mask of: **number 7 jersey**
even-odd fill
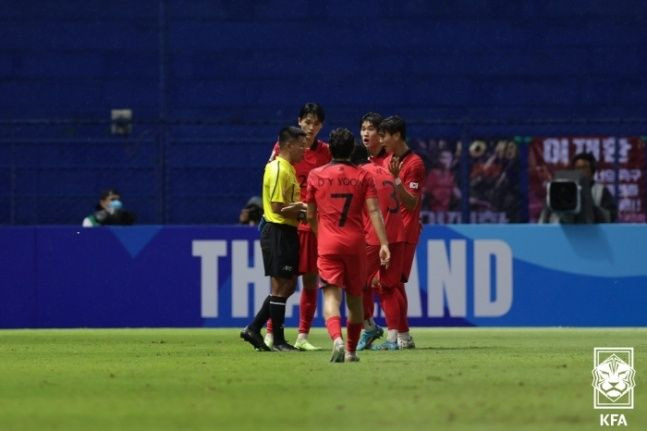
[[[377,193],[373,181],[368,172],[348,162],[335,161],[311,171],[308,177],[306,197],[306,203],[315,203],[317,207],[318,227],[318,255],[336,254],[348,254],[365,253],[365,242],[363,218],[363,213],[367,198],[377,198]]]

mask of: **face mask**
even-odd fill
[[[114,201],[110,201],[110,202],[107,209],[110,214],[112,214],[116,211],[122,209],[123,205],[121,201],[119,200],[112,200]]]

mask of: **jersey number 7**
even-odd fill
[[[334,193],[329,196],[332,198],[341,198],[345,199],[344,206],[343,204],[342,213],[338,225],[343,228],[347,219],[348,212],[352,201],[353,195],[352,193]]]

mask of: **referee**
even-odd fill
[[[300,188],[293,165],[303,158],[306,147],[306,133],[298,127],[285,127],[279,133],[279,155],[266,165],[263,178],[263,206],[265,223],[261,231],[261,243],[265,272],[271,279],[271,294],[266,299],[252,322],[240,332],[241,338],[253,345],[257,350],[271,350],[263,341],[260,330],[270,317],[273,326],[274,340],[273,351],[295,351],[294,347],[286,342],[283,328],[285,316],[286,299],[295,291],[298,271],[299,242],[297,232],[297,224],[305,217],[305,205],[299,201],[300,195]]]

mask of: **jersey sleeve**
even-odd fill
[[[283,173],[281,171],[286,168],[279,162],[274,166],[270,166],[270,195],[269,202],[286,203],[290,202],[286,202],[285,195],[287,184],[287,176]]]
[[[424,182],[425,178],[425,169],[423,163],[418,159],[415,163],[413,163],[402,173],[401,178],[402,183],[406,190],[415,197],[419,197],[421,195]]]
[[[366,199],[371,198],[377,198],[377,191],[376,189],[374,176],[371,172],[364,170],[365,176],[365,180],[367,184],[366,191]]]
[[[308,175],[306,192],[305,199],[305,203],[315,203],[315,194],[316,190],[315,185],[315,181],[316,173],[312,172]]]

